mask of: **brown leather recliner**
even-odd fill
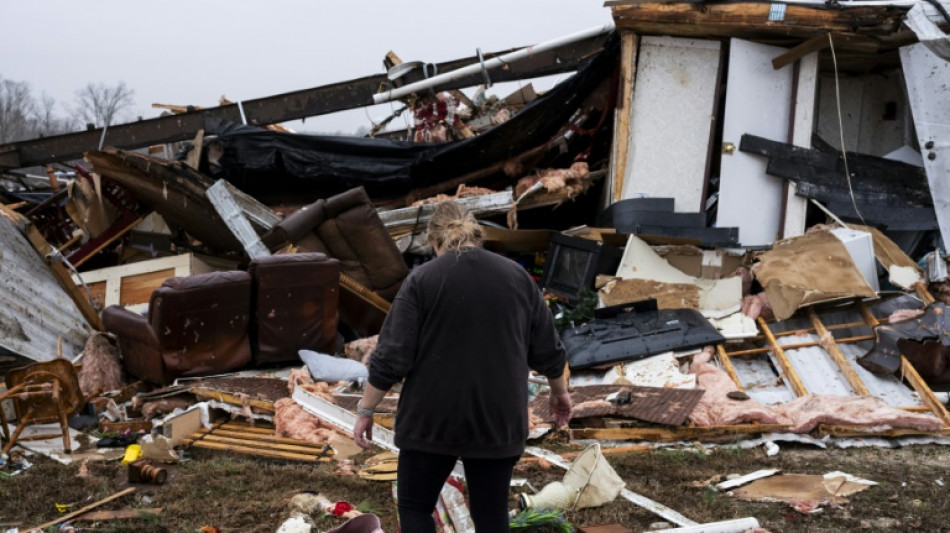
[[[199,376],[231,371],[247,365],[251,360],[251,347],[248,336],[251,305],[251,275],[241,271],[226,271],[170,278],[152,293],[147,318],[118,306],[108,306],[102,314],[104,328],[118,336],[125,369],[133,376],[157,384],[167,384],[179,377]]]
[[[280,254],[251,261],[248,270],[253,280],[252,299],[251,341],[255,362],[259,365],[278,363],[299,363],[298,350],[307,349],[331,354],[336,352],[338,316],[340,262],[321,253]]]
[[[341,270],[356,281],[391,302],[409,272],[400,252],[384,226],[364,189],[360,186],[325,200],[321,199],[290,214],[261,239],[273,251],[289,242],[297,246],[300,252],[321,252],[339,260]]]

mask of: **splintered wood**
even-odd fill
[[[294,439],[274,436],[274,428],[253,427],[234,423],[225,423],[210,429],[201,429],[182,440],[181,444],[193,447],[227,451],[260,457],[308,462],[329,461],[334,452],[327,443],[317,444]]]

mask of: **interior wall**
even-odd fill
[[[914,145],[912,132],[908,128],[910,111],[900,73],[896,71],[888,74],[870,74],[859,76],[839,75],[841,109],[846,151],[879,156],[884,156],[907,144]],[[834,73],[822,73],[819,82],[819,103],[816,133],[834,147],[840,149],[840,142]]]

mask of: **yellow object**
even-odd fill
[[[54,505],[59,513],[66,513],[70,506],[69,504],[65,504],[55,503]]]
[[[125,455],[121,463],[122,465],[127,465],[141,458],[142,458],[142,450],[140,445],[136,444],[132,444],[126,448]]]

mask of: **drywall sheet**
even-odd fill
[[[920,43],[900,48],[900,53],[909,100],[918,139],[924,159],[924,167],[927,175],[938,223],[945,247],[950,241],[950,115],[950,100],[947,96],[950,85],[950,63],[934,54],[925,44]]]
[[[61,286],[45,262],[16,227],[6,218],[0,215],[0,346],[10,351],[39,362],[56,359],[58,338],[63,338],[63,356],[71,359],[80,353],[91,330],[77,306]]]
[[[675,198],[675,212],[704,211],[702,195],[708,162],[717,83],[719,76],[721,45],[719,41],[665,37],[643,37],[641,41],[631,113],[627,160],[622,199],[643,196]]]
[[[787,51],[783,48],[759,44],[731,38],[725,112],[723,124],[723,144],[738,146],[743,134],[752,134],[770,139],[787,139],[792,95],[792,65],[775,70],[771,62],[773,58]],[[723,150],[721,157],[720,195],[717,216],[717,227],[739,227],[739,241],[745,246],[762,245],[776,240],[781,229],[779,225],[783,201],[782,179],[766,174],[767,159],[737,150],[730,152]]]

